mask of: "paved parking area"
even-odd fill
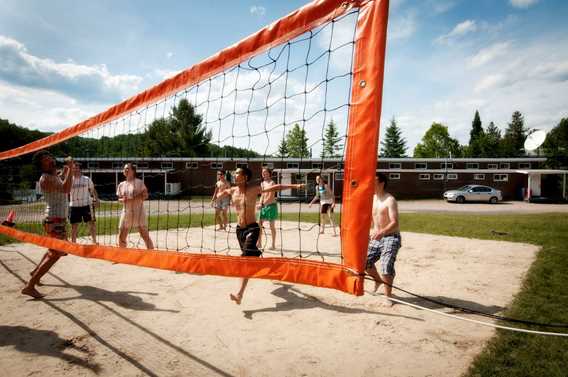
[[[518,201],[502,202],[497,204],[479,203],[465,203],[461,204],[453,203],[449,203],[443,200],[416,200],[412,201],[399,201],[399,210],[404,213],[419,212],[462,212],[485,213],[540,213],[563,212],[568,213],[568,204],[549,204],[531,203]]]

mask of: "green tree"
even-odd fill
[[[393,118],[390,124],[387,128],[385,134],[385,140],[381,142],[381,149],[380,156],[385,157],[398,158],[406,156],[406,140],[402,136],[402,130],[398,126],[396,122],[395,118]]]
[[[209,155],[209,145],[211,138],[211,133],[202,124],[202,116],[196,113],[194,107],[185,99],[181,99],[177,106],[173,107],[171,115],[167,118],[156,119],[150,126],[146,134],[146,147],[145,154],[151,157],[158,157],[162,156],[175,157],[186,157],[205,156]]]
[[[512,115],[511,123],[509,123],[502,141],[502,149],[504,157],[519,157],[525,155],[524,146],[524,142],[528,131],[524,124],[524,118],[519,111],[515,111]]]
[[[481,157],[483,154],[485,134],[479,114],[480,113],[476,110],[472,124],[472,128],[470,132],[470,136],[469,143],[467,149],[467,153],[468,157]]]
[[[289,152],[286,140],[286,138],[283,138],[278,146],[277,157],[287,157],[289,156]]]
[[[341,140],[337,128],[333,119],[326,127],[323,140],[323,148],[321,154],[321,158],[330,157],[337,157],[341,156],[341,150],[343,146],[340,144]]]
[[[308,158],[310,154],[308,147],[308,139],[305,130],[303,129],[296,123],[287,135],[286,139],[286,143],[288,148],[289,153],[289,157]]]
[[[461,147],[458,141],[450,137],[446,126],[435,122],[425,134],[422,139],[422,142],[417,145],[414,150],[414,158],[428,158],[457,157],[461,157]]]
[[[490,122],[485,133],[483,143],[484,141],[483,153],[481,157],[501,157],[501,132],[494,122]]]
[[[568,164],[568,118],[563,118],[556,127],[553,128],[548,134],[542,147],[543,150],[548,159],[547,165],[552,168],[565,168]]]

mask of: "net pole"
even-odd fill
[[[377,159],[377,151],[381,111],[388,14],[389,0],[378,0],[365,3],[361,7],[357,23],[351,98],[345,163],[343,195],[343,220],[341,224],[341,240],[345,266],[358,276],[355,289],[355,295],[363,295],[364,270],[371,217],[371,209]]]

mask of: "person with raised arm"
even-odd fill
[[[289,189],[299,189],[303,187],[303,184],[277,184],[263,189],[257,184],[251,186],[252,173],[250,169],[246,167],[242,167],[235,171],[235,186],[222,191],[217,194],[217,198],[229,196],[231,197],[232,204],[237,215],[237,220],[236,235],[242,252],[242,256],[247,257],[260,257],[262,253],[257,246],[260,232],[260,228],[256,220],[256,202],[259,195],[266,192],[274,192]],[[249,278],[242,278],[240,288],[237,294],[230,294],[230,299],[237,304],[241,303]]]
[[[39,185],[46,202],[45,215],[43,222],[44,229],[49,237],[65,240],[67,239],[66,226],[66,222],[68,214],[68,196],[70,192],[73,181],[73,177],[70,173],[73,163],[72,159],[68,158],[62,171],[61,176],[58,177],[55,158],[46,150],[42,150],[33,155],[33,163],[41,172],[41,176],[39,180]],[[44,297],[41,293],[37,291],[35,287],[39,284],[40,280],[62,256],[68,255],[66,253],[53,249],[49,249],[34,270],[30,273],[31,277],[20,293],[36,298]]]

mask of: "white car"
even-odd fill
[[[502,192],[487,186],[477,185],[467,185],[462,187],[455,190],[451,190],[444,192],[443,196],[445,200],[449,202],[451,201],[459,203],[463,203],[467,201],[478,201],[487,202],[494,204],[502,200]]]

